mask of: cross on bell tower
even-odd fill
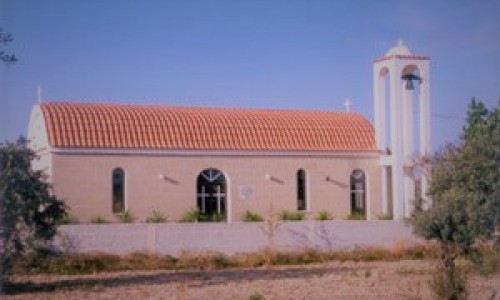
[[[380,164],[382,168],[381,174],[382,190],[381,188],[382,209],[384,213],[392,213],[394,219],[402,219],[410,216],[413,209],[413,202],[415,198],[415,172],[413,139],[414,135],[413,124],[413,100],[418,100],[419,105],[419,148],[416,155],[423,156],[431,153],[430,137],[430,78],[429,57],[425,56],[415,55],[403,41],[399,40],[397,45],[390,49],[385,56],[374,61],[373,70],[373,76],[375,127],[376,141],[378,149],[385,152],[381,157]],[[421,178],[422,195],[424,199],[427,186],[426,178]],[[386,79],[389,79],[388,99],[389,105],[386,100]],[[390,127],[385,121],[388,106]],[[418,99],[414,99],[416,94],[411,91],[418,87]],[[388,211],[392,206],[392,212]]]

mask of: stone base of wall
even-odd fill
[[[188,223],[144,224],[104,224],[64,225],[59,227],[59,235],[55,242],[55,246],[62,250],[75,253],[90,252],[102,252],[118,254],[123,254],[138,251],[143,251],[152,253],[176,255],[184,251],[195,252],[214,251],[229,255],[256,251],[271,247],[278,250],[289,251],[297,251],[306,249],[329,250],[352,249],[360,247],[377,247],[389,249],[401,243],[411,245],[424,241],[414,236],[410,226],[401,221],[363,221],[333,220],[325,221],[281,222],[270,226],[266,222],[252,223]],[[275,227],[275,233],[271,233],[271,227]]]

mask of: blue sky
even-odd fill
[[[15,41],[2,49],[14,52],[20,60],[17,64],[0,67],[0,141],[11,140],[26,132],[31,108],[36,102],[36,86],[42,86],[44,100],[62,101],[140,103],[171,105],[329,110],[344,110],[343,104],[347,97],[353,102],[353,109],[373,121],[372,63],[402,38],[416,54],[428,55],[431,59],[432,142],[435,150],[447,141],[456,141],[464,121],[467,105],[474,96],[493,107],[500,100],[500,1],[483,0],[479,1],[359,1],[281,0],[159,1],[0,0],[0,27],[14,35]]]

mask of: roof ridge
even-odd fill
[[[332,113],[358,115],[362,116],[360,113],[352,111],[348,112],[340,110],[306,109],[290,109],[268,108],[237,107],[223,106],[214,106],[192,105],[177,105],[159,104],[155,103],[149,104],[124,103],[116,102],[94,102],[72,101],[54,101],[45,101],[40,105],[66,105],[73,106],[77,105],[92,106],[115,106],[122,107],[139,108],[143,107],[148,108],[157,108],[188,109],[211,110],[222,110],[227,111],[231,110],[236,111],[244,111],[267,112],[289,112],[312,113]]]

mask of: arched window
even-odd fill
[[[200,221],[220,221],[225,219],[226,211],[226,201],[227,197],[226,190],[227,186],[225,177],[223,173],[216,169],[204,169],[199,175],[197,181],[197,203],[200,214]]]
[[[297,210],[307,210],[307,176],[305,170],[301,169],[300,168],[297,172]]]
[[[361,170],[357,169],[352,171],[350,178],[351,194],[351,212],[361,214],[366,216],[366,180],[365,173]]]
[[[125,211],[125,174],[122,168],[115,168],[112,173],[112,208],[114,213],[122,212]]]

